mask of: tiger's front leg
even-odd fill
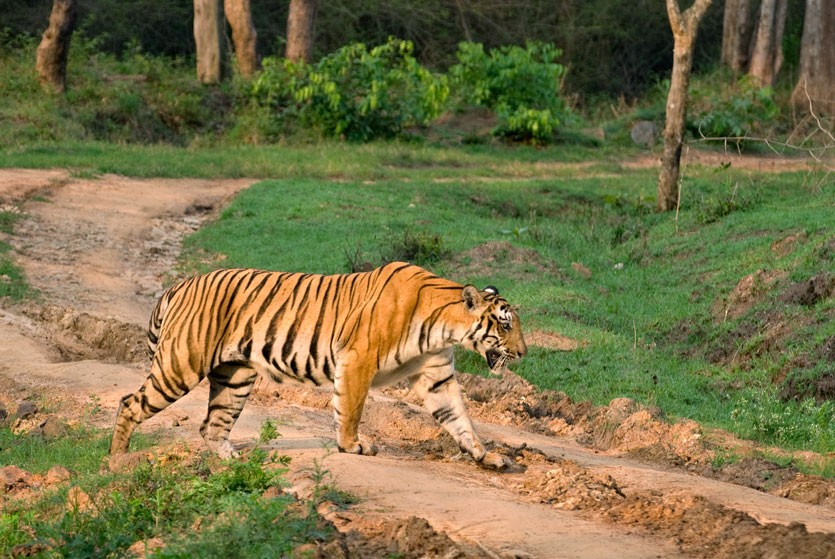
[[[475,432],[465,407],[460,388],[456,380],[451,349],[449,355],[440,354],[427,361],[421,373],[410,379],[412,390],[423,399],[425,407],[456,441],[461,449],[471,455],[476,462],[483,466],[494,469],[504,469],[510,465],[507,459],[500,454],[487,451]]]
[[[334,378],[334,394],[333,399],[334,415],[337,428],[337,445],[340,452],[372,456],[377,454],[377,449],[374,444],[360,442],[358,435],[358,427],[372,380],[375,371],[353,364],[358,361],[346,359],[338,368]]]

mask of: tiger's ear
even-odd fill
[[[462,291],[462,298],[468,311],[473,313],[477,313],[484,307],[484,300],[480,292],[472,285],[466,285]]]

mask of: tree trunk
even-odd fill
[[[239,74],[246,78],[252,77],[258,69],[258,61],[256,49],[257,34],[251,17],[250,0],[224,0],[224,12],[232,30],[232,35]]]
[[[678,199],[678,181],[686,112],[687,93],[692,65],[694,47],[699,24],[712,0],[695,0],[694,4],[683,13],[679,9],[678,0],[666,0],[667,11],[674,37],[674,54],[670,88],[666,105],[666,119],[664,133],[664,141],[658,185],[656,206],[658,211],[668,211],[676,208]]]
[[[726,0],[723,24],[723,33],[721,55],[721,63],[731,69],[734,74],[741,74],[746,71],[748,63],[748,50],[752,26],[750,18],[750,0]]]
[[[77,0],[54,0],[48,26],[36,51],[36,68],[42,86],[57,93],[64,93],[66,86],[66,71],[71,37],[77,14]]]
[[[317,0],[291,0],[290,5],[287,26],[287,39],[285,55],[289,60],[310,62],[312,58],[314,24],[317,5]]]
[[[782,45],[788,0],[763,0],[760,9],[760,15],[757,26],[749,70],[749,75],[761,86],[772,86],[783,62]]]
[[[811,109],[817,115],[826,114],[835,117],[835,49],[832,42],[835,35],[835,3],[831,0],[807,0],[801,44],[799,79],[791,97],[792,103],[802,111],[807,112]]]
[[[200,82],[206,84],[220,83],[222,76],[222,55],[223,21],[220,0],[194,0],[194,34],[196,47],[197,69],[197,77]]]

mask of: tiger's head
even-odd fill
[[[476,318],[476,322],[469,331],[463,342],[463,346],[478,352],[486,359],[488,366],[493,374],[500,374],[510,362],[522,357],[528,352],[524,339],[518,314],[503,297],[501,297],[495,287],[489,286],[480,291],[471,285],[466,285],[462,291],[462,297],[467,311]]]

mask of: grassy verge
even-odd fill
[[[331,529],[316,513],[317,502],[302,504],[274,489],[282,486],[285,460],[256,449],[243,459],[226,462],[189,452],[158,455],[155,461],[142,464],[129,473],[99,473],[99,460],[106,450],[108,434],[74,429],[66,436],[48,440],[38,435],[15,435],[6,426],[0,429],[0,463],[11,464],[33,473],[43,473],[50,465],[61,464],[70,472],[70,480],[6,495],[0,517],[0,556],[69,557],[125,557],[143,553],[145,557],[168,558],[205,557],[286,557],[300,544],[327,538]]]
[[[188,270],[221,266],[247,266],[326,273],[346,272],[357,264],[397,258],[415,261],[462,282],[496,285],[520,307],[526,329],[561,333],[583,342],[576,352],[560,352],[536,348],[515,370],[542,388],[563,390],[574,398],[602,404],[622,395],[659,407],[672,416],[689,417],[769,444],[828,453],[835,449],[835,423],[830,402],[811,391],[782,395],[787,379],[825,375],[829,369],[807,365],[835,336],[835,301],[831,296],[807,305],[786,300],[786,289],[833,268],[835,235],[830,219],[835,193],[802,174],[758,175],[727,169],[689,169],[679,215],[657,215],[652,208],[655,183],[654,171],[618,169],[615,164],[602,164],[545,178],[533,172],[523,178],[459,173],[447,156],[427,175],[428,163],[412,173],[366,178],[267,180],[242,193],[215,222],[188,239]],[[753,288],[750,304],[741,314],[722,313],[739,281],[759,270],[774,271],[781,281]],[[477,358],[462,354],[460,364],[464,370],[484,371]],[[801,240],[785,253],[774,250],[777,243],[795,237]],[[778,338],[767,333],[777,324],[786,325]]]
[[[272,178],[316,178],[334,180],[379,180],[388,178],[411,179],[415,178],[484,176],[533,178],[555,175],[554,162],[585,162],[590,150],[571,145],[546,148],[477,145],[451,149],[426,143],[398,141],[358,144],[330,141],[284,145],[224,147],[201,146],[185,148],[168,145],[124,145],[87,141],[62,142],[36,142],[1,149],[3,167],[36,168],[67,168],[77,175],[88,176],[110,173],[139,177]],[[606,160],[629,152],[620,147],[595,150],[596,167],[612,167]]]
[[[13,248],[4,241],[0,240],[0,299],[8,297],[13,300],[19,300],[31,296],[32,292],[26,282],[21,269],[17,266],[11,253]],[[15,223],[23,216],[16,206],[6,205],[0,207],[0,234],[12,234]]]

